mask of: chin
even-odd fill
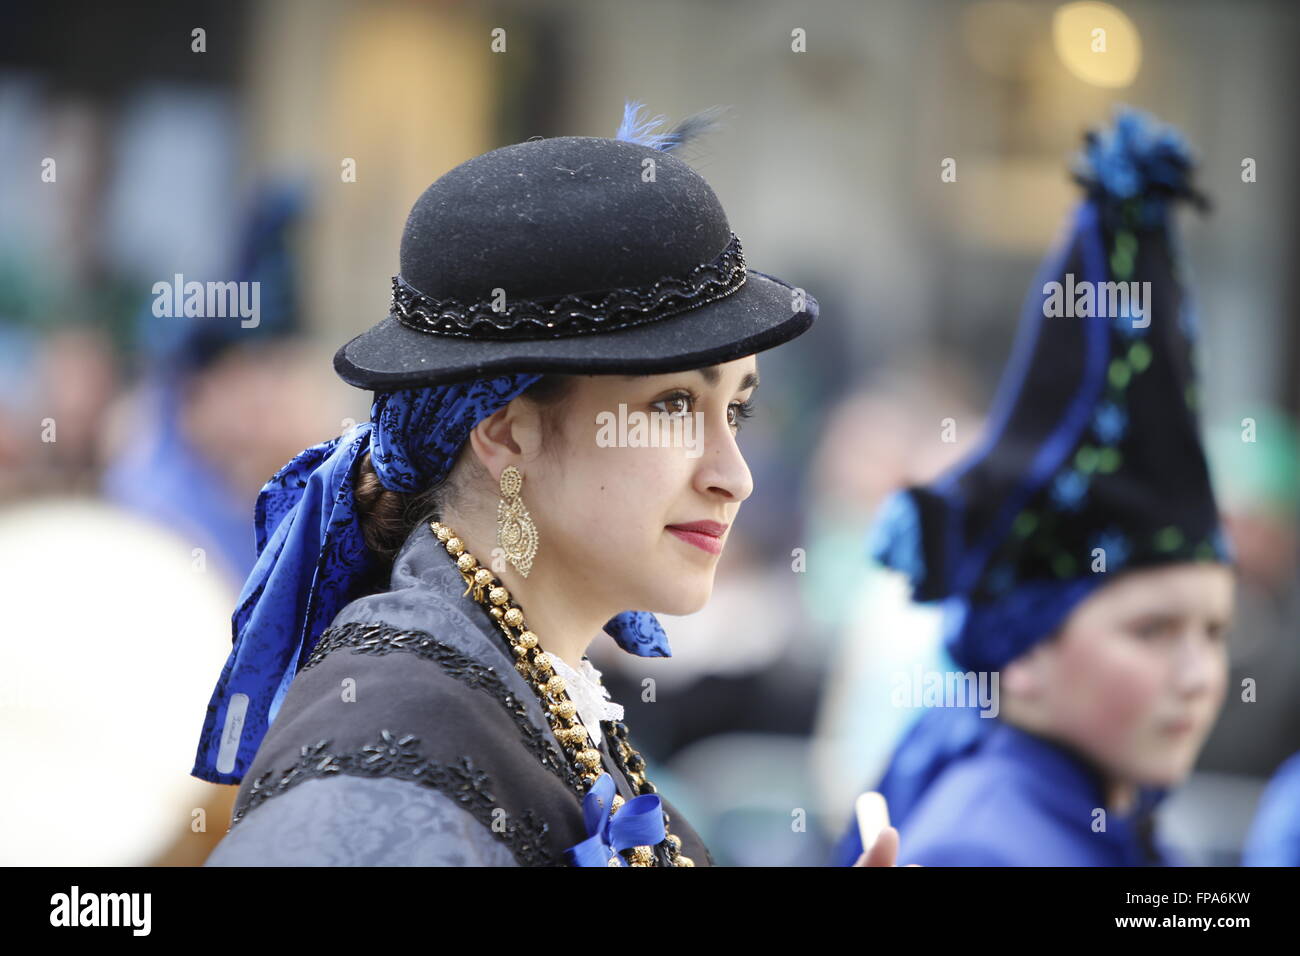
[[[1196,751],[1189,755],[1182,753],[1174,753],[1158,758],[1154,758],[1143,765],[1140,782],[1147,785],[1166,788],[1177,786],[1184,782],[1189,775],[1195,762]]]
[[[657,599],[652,606],[660,613],[682,616],[696,613],[707,605],[712,591],[712,576],[703,584],[695,579],[683,580],[677,587],[662,591],[656,595]]]

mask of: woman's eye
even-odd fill
[[[729,423],[738,430],[741,426],[741,422],[751,417],[754,411],[754,405],[752,400],[734,403],[728,407],[735,412],[734,417],[729,418]]]
[[[656,402],[652,403],[652,407],[661,408],[664,413],[672,416],[683,415],[689,412],[692,399],[689,394],[676,394]]]
[[[679,393],[653,403],[652,406],[671,416],[676,417],[688,414],[696,403],[696,397],[688,393]],[[753,400],[742,402],[735,402],[728,406],[728,424],[738,430],[742,421],[752,416],[754,408]]]

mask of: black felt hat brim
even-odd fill
[[[792,286],[764,273],[748,270],[746,283],[735,293],[694,310],[640,326],[614,331],[532,341],[478,340],[427,333],[408,328],[391,316],[342,346],[334,357],[334,369],[347,384],[377,391],[416,388],[513,373],[621,374],[656,374],[705,367],[731,361],[785,343],[807,330],[818,314],[817,300],[805,293],[805,310],[792,313]]]

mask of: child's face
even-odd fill
[[[1213,725],[1224,697],[1227,677],[1226,633],[1233,615],[1234,581],[1231,569],[1219,564],[1195,563],[1131,572],[1095,593],[1076,608],[1057,637],[1039,646],[1031,662],[1038,701],[1051,733],[1089,756],[1118,780],[1169,787],[1188,775]]]

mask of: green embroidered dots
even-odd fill
[[[1086,474],[1090,474],[1098,468],[1099,454],[1097,449],[1089,445],[1085,445],[1080,447],[1075,456],[1075,465],[1078,470]]]
[[[1013,531],[1018,537],[1025,538],[1029,536],[1038,524],[1038,519],[1032,512],[1022,511],[1016,518],[1013,525]]]
[[[1183,542],[1182,532],[1176,526],[1168,526],[1156,532],[1154,536],[1154,545],[1157,550],[1163,552],[1170,552],[1180,547]]]
[[[1130,368],[1125,360],[1120,358],[1116,358],[1111,361],[1108,371],[1108,379],[1111,385],[1119,389],[1125,388],[1130,380],[1131,374]]]
[[[1110,265],[1111,273],[1121,279],[1130,274],[1133,263],[1131,257],[1125,257],[1117,248],[1112,254],[1110,258]]]
[[[1063,552],[1058,552],[1052,559],[1052,565],[1054,573],[1060,578],[1068,578],[1074,576],[1076,565],[1075,559],[1070,554]]]
[[[1113,447],[1107,447],[1100,450],[1098,456],[1097,469],[1100,473],[1107,474],[1115,472],[1119,467],[1122,460],[1122,456],[1119,450]]]
[[[1115,241],[1114,249],[1110,257],[1110,265],[1112,274],[1121,280],[1125,279],[1132,273],[1137,247],[1137,240],[1131,232],[1122,231],[1117,234]]]
[[[1140,341],[1135,343],[1128,349],[1128,363],[1135,372],[1142,372],[1149,366],[1152,356],[1151,347],[1145,342]]]

